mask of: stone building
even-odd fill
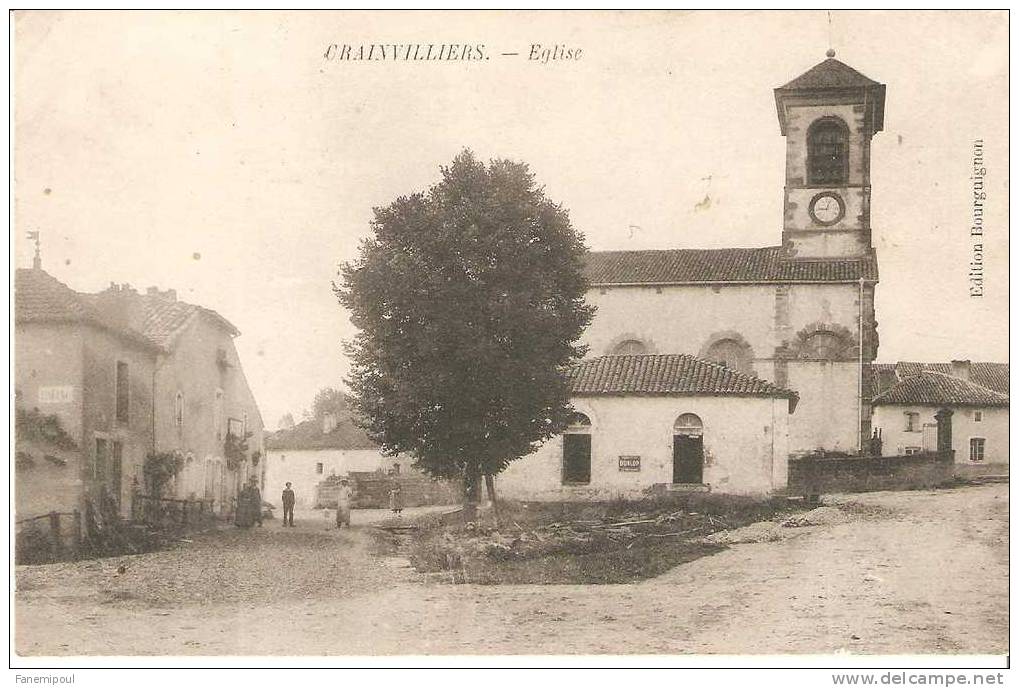
[[[82,508],[89,497],[95,500],[103,486],[118,499],[122,514],[130,515],[132,494],[145,491],[144,460],[150,452],[178,452],[185,465],[165,496],[193,497],[211,500],[216,510],[231,509],[238,485],[251,474],[261,474],[262,422],[232,341],[239,331],[214,311],[176,300],[175,293],[151,289],[143,295],[128,287],[115,285],[97,294],[77,293],[38,267],[17,271],[15,282],[15,384],[18,408],[59,417],[62,426],[78,445],[79,457],[60,468],[75,487],[75,499],[61,499],[67,509]],[[34,503],[54,499],[45,493],[63,481],[26,468],[17,474],[18,515],[35,510]],[[247,438],[234,460],[228,460],[227,445],[235,438]]]
[[[160,290],[152,286],[142,294],[126,285],[113,285],[102,292],[87,296],[102,310],[123,319],[125,324],[139,330],[160,349],[154,375],[154,404],[152,421],[155,445],[161,451],[177,451],[184,459],[183,468],[171,487],[171,496],[211,500],[216,510],[229,509],[241,485],[254,475],[261,485],[264,470],[263,423],[257,404],[249,387],[233,340],[241,332],[216,311],[178,300],[175,290]]]
[[[16,406],[20,414],[55,416],[76,447],[58,454],[48,447],[26,446],[15,437],[20,455],[15,474],[15,505],[18,519],[54,512],[84,511],[89,501],[97,505],[104,491],[119,504],[122,515],[129,515],[134,484],[141,484],[144,456],[153,449],[152,405],[153,393],[152,383],[160,348],[143,334],[94,306],[87,297],[74,291],[41,269],[17,269],[15,279],[14,385]]]

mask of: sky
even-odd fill
[[[237,349],[269,429],[288,411],[298,418],[322,386],[340,387],[348,368],[341,346],[355,331],[330,289],[339,265],[356,257],[359,242],[369,234],[372,209],[437,182],[440,168],[466,146],[482,157],[526,161],[549,197],[563,204],[593,250],[766,246],[780,243],[785,152],[771,91],[823,60],[830,43],[840,60],[887,86],[885,122],[872,144],[872,227],[881,273],[877,294],[881,360],[1008,360],[1007,92],[1008,18],[1005,12],[831,12],[778,12],[485,12],[444,13],[212,12],[87,13],[34,11],[17,13],[15,35],[15,214],[13,263],[30,267],[33,248],[24,233],[41,231],[44,269],[74,289],[97,292],[112,282],[176,289],[181,299],[217,310],[238,327]],[[477,62],[356,62],[325,59],[330,44],[484,44],[489,59]],[[987,195],[983,235],[984,297],[969,297],[967,276],[971,253],[973,140],[984,141]],[[527,60],[533,44],[582,50],[580,60]]]

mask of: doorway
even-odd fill
[[[672,483],[677,484],[703,484],[704,453],[703,448],[703,428],[700,418],[693,414],[686,413],[679,416],[674,425],[673,448],[673,474]]]

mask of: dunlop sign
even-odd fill
[[[626,472],[640,472],[641,456],[619,456],[619,471]]]

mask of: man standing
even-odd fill
[[[283,515],[283,527],[294,527],[293,517],[294,519],[295,493],[291,488],[292,482],[287,482],[285,488],[282,493]]]
[[[341,478],[337,496],[336,522],[337,528],[341,528],[344,524],[350,527],[350,519],[352,495],[352,490],[349,485],[348,478]]]

